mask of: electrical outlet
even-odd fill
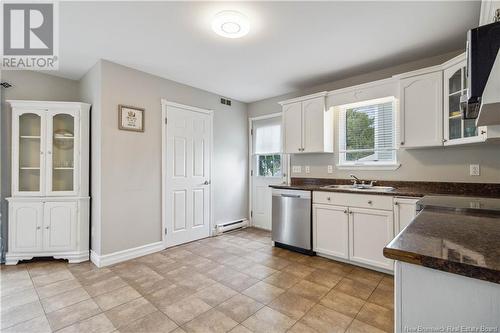
[[[327,167],[327,171],[329,174],[333,173],[333,166],[332,165],[328,165]]]
[[[478,164],[470,164],[470,176],[480,176],[480,165]]]
[[[310,173],[310,166],[306,165],[308,166],[305,166],[305,173],[308,174]]]
[[[292,166],[292,172],[295,173],[301,173],[302,171],[301,166]]]

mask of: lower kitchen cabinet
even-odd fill
[[[394,238],[393,197],[370,194],[357,194],[315,191],[313,195],[313,250],[319,254],[341,259],[363,266],[381,269],[385,271],[393,271],[393,260],[388,259],[383,256],[383,248]]]
[[[393,270],[393,261],[384,257],[383,252],[383,248],[393,239],[394,233],[393,215],[392,211],[379,210],[373,209],[353,208],[349,207],[349,257],[351,261],[382,268]]]
[[[313,248],[316,252],[347,259],[349,258],[348,233],[349,226],[348,215],[348,208],[346,207],[329,205],[322,205],[318,204],[313,206]]]
[[[406,198],[394,197],[394,218],[395,234],[399,234],[414,218],[416,215],[416,205],[419,199],[417,198]]]
[[[8,250],[6,254],[6,265],[16,264],[20,260],[26,260],[35,257],[44,257],[51,256],[55,258],[67,259],[71,263],[83,262],[89,259],[89,198],[55,198],[50,200],[38,198],[9,198]]]

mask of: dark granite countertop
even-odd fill
[[[462,209],[442,208],[427,205],[417,216],[395,239],[383,249],[385,257],[452,273],[500,284],[500,213],[488,211],[466,211]],[[500,205],[498,199],[496,205]]]
[[[425,195],[425,192],[414,188],[396,188],[392,191],[358,190],[353,189],[331,188],[327,188],[321,187],[325,185],[270,185],[270,187],[280,189],[300,190],[313,191],[339,192],[347,193],[370,194],[379,195],[400,196],[417,197],[421,197]]]
[[[292,178],[291,185],[271,185],[272,188],[297,190],[338,192],[397,196],[420,197],[428,195],[443,195],[466,196],[500,198],[500,183],[462,183],[440,182],[402,181],[377,181],[375,185],[395,187],[393,191],[356,190],[337,188],[323,188],[327,185],[339,185],[352,184],[349,179],[332,179],[310,178]]]

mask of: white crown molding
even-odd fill
[[[132,259],[160,251],[164,249],[163,244],[160,240],[159,242],[152,243],[141,246],[112,253],[103,255],[98,255],[95,251],[91,250],[90,259],[97,267],[103,267],[111,265]]]
[[[26,108],[26,107],[38,109],[51,108],[59,108],[76,107],[80,108],[84,111],[88,111],[91,105],[87,103],[75,102],[53,101],[46,101],[24,100],[6,100],[6,102],[10,104],[12,108]]]
[[[324,92],[320,92],[308,95],[302,96],[296,98],[290,99],[283,101],[277,103],[281,105],[283,105],[281,106],[288,104],[302,101],[319,97],[323,97],[327,96],[328,92],[326,91],[322,91]]]

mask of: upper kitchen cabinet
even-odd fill
[[[483,142],[489,140],[498,138],[500,134],[500,126],[490,126],[476,127],[475,123],[475,119],[462,119],[460,107],[460,97],[467,93],[466,66],[466,62],[465,53],[452,59],[443,65],[444,71],[443,70],[444,82],[443,101],[444,109],[443,113],[444,129],[444,145],[456,145]]]
[[[399,76],[400,80],[399,86],[400,108],[400,148],[411,148],[443,146],[443,82],[442,71],[438,68],[433,67],[425,70],[416,71]]]
[[[89,105],[80,103],[50,102],[20,101],[9,101],[12,107],[12,196],[88,196],[88,157]]]
[[[326,109],[326,92],[320,93],[282,102],[280,102],[283,108],[284,147],[285,153],[333,153],[333,109]]]

